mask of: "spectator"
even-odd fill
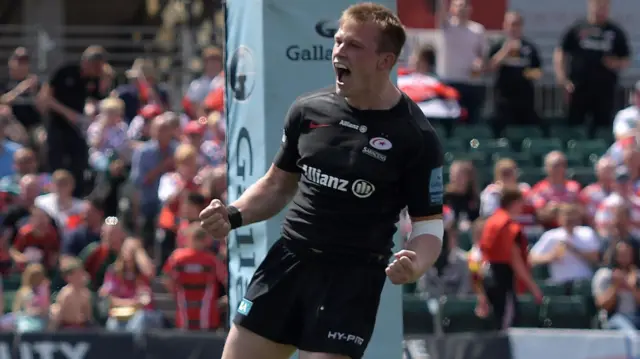
[[[40,264],[33,263],[27,266],[22,275],[21,285],[14,299],[12,312],[14,313],[16,330],[20,333],[42,331],[47,327],[47,319],[49,315],[50,297],[49,281],[46,277],[45,268]]]
[[[20,182],[20,193],[17,201],[10,206],[5,213],[0,226],[2,230],[2,242],[6,244],[13,243],[18,231],[27,221],[36,198],[41,192],[41,188],[35,176],[31,175],[25,175]]]
[[[175,296],[177,305],[176,318],[176,327],[189,330],[214,330],[221,327],[221,312],[227,308],[227,296],[222,294],[226,291],[228,278],[226,264],[218,259],[210,250],[212,238],[196,223],[189,225],[187,247],[177,249],[169,258],[163,268],[163,278],[166,288]]]
[[[602,201],[596,212],[594,219],[595,227],[599,234],[603,238],[607,238],[613,235],[612,230],[616,230],[612,226],[614,222],[614,218],[615,208],[623,204],[628,205],[630,212],[630,230],[632,235],[637,238],[640,238],[640,198],[634,193],[633,184],[630,179],[630,174],[626,166],[621,166],[615,170],[615,182],[613,188],[613,192],[606,198]]]
[[[465,225],[466,222],[475,220],[479,215],[480,200],[478,186],[474,168],[472,163],[467,161],[454,161],[450,167],[449,184],[447,184],[446,191],[444,197],[444,201],[454,212],[455,217],[459,224]]]
[[[613,218],[606,237],[603,237],[602,248],[603,252],[602,259],[603,257],[602,263],[607,266],[612,265],[615,261],[615,253],[617,244],[622,241],[625,241],[633,247],[635,253],[639,253],[640,247],[640,238],[635,236],[632,232],[631,221],[631,208],[628,203],[620,202],[611,209]],[[640,257],[636,256],[636,265],[640,264]]]
[[[631,136],[634,136],[639,127],[638,124],[640,120],[640,80],[634,85],[631,101],[631,105],[628,107],[619,111],[614,118],[613,127],[613,133],[616,139],[620,139]]]
[[[198,193],[191,192],[186,197],[179,210],[179,224],[177,234],[175,247],[180,248],[186,247],[188,243],[189,228],[191,228],[193,224],[199,222],[199,213],[206,207],[208,203],[205,197]]]
[[[81,253],[80,258],[83,262],[84,267],[88,274],[91,280],[90,290],[94,291],[102,286],[107,268],[114,263],[125,239],[126,235],[121,223],[114,217],[108,217],[102,226],[100,242],[94,242],[85,247]]]
[[[592,268],[599,264],[600,256],[599,252],[601,246],[600,241],[594,230],[586,226],[581,226],[581,212],[578,206],[574,204],[562,204],[559,210],[559,221],[560,227],[548,230],[530,250],[529,259],[531,265],[549,265],[550,282],[554,284],[571,284],[572,282],[591,278],[593,274]]]
[[[488,185],[480,194],[480,215],[485,218],[493,214],[500,206],[501,191],[504,186],[511,187],[517,187],[523,195],[525,202],[521,214],[515,218],[523,226],[523,230],[528,237],[541,235],[542,229],[537,222],[534,209],[527,199],[527,195],[531,188],[527,183],[521,182],[517,183],[518,171],[517,164],[512,159],[502,159],[497,161],[494,167],[494,182]]]
[[[409,60],[409,64],[411,69],[416,73],[430,76],[435,74],[434,73],[436,62],[436,57],[435,50],[432,46],[428,45],[423,45],[416,50],[411,56]]]
[[[55,228],[51,223],[50,217],[42,210],[36,207],[32,207],[30,215],[26,224],[19,229],[14,242],[10,250],[11,257],[15,263],[22,267],[28,264],[36,263],[41,264],[49,271],[56,269],[60,250],[60,239]]]
[[[131,149],[127,133],[127,126],[122,117],[124,106],[123,101],[117,98],[110,98],[100,101],[100,113],[96,121],[89,126],[87,133],[87,137],[90,147],[90,163],[95,170],[102,172],[107,171],[111,157],[115,155],[126,163],[130,163],[131,155]]]
[[[563,203],[575,203],[579,198],[581,187],[579,183],[566,178],[567,159],[563,153],[559,151],[552,151],[544,158],[545,170],[548,176],[536,184],[529,193],[530,200],[536,210],[539,221],[549,228],[556,227],[557,225],[556,217],[559,206]]]
[[[504,25],[505,38],[494,45],[489,50],[490,58],[488,62],[488,69],[497,72],[494,85],[495,93],[495,116],[493,124],[496,137],[500,137],[505,125],[536,125],[540,123],[535,110],[534,101],[534,81],[542,77],[542,65],[537,46],[529,40],[523,37],[522,30],[524,20],[518,12],[510,11],[505,14]]]
[[[98,243],[100,240],[100,231],[105,217],[103,201],[95,197],[90,197],[85,203],[85,209],[83,213],[83,224],[69,233],[63,240],[62,245],[62,255],[71,258],[79,256],[86,247],[93,243]]]
[[[141,209],[141,217],[143,218],[145,233],[154,233],[156,218],[161,206],[160,200],[158,198],[158,190],[161,176],[167,172],[173,171],[174,165],[174,160],[173,158],[176,145],[172,140],[172,136],[171,129],[168,122],[164,116],[159,116],[154,120],[152,130],[152,140],[146,143],[141,147],[135,150],[132,162],[131,177],[137,196],[133,199],[138,201]],[[145,236],[145,242],[149,238]]]
[[[580,202],[585,208],[586,223],[592,226],[594,225],[594,217],[600,204],[612,193],[615,179],[615,167],[613,162],[607,157],[602,157],[597,163],[595,167],[597,182],[596,182],[585,187],[580,193]]]
[[[640,298],[639,284],[640,277],[635,262],[635,253],[632,246],[628,242],[622,241],[616,245],[615,258],[615,262],[611,268],[604,267],[599,269],[594,276],[592,282],[592,290],[597,307],[607,311],[609,317],[606,327],[610,329],[615,329],[629,331],[635,333],[639,327],[640,323],[639,319],[637,315],[639,304],[636,298]]]
[[[70,258],[62,267],[62,275],[67,284],[61,289],[56,297],[56,301],[51,307],[51,321],[50,328],[55,330],[64,329],[78,330],[87,328],[91,326],[93,321],[92,295],[87,286],[87,274],[82,266],[82,263],[76,258]]]
[[[6,135],[6,131],[11,122],[10,118],[6,114],[0,113],[0,178],[7,176],[13,175],[15,173],[15,169],[13,161],[15,152],[22,146],[12,141],[7,140]]]
[[[80,198],[84,196],[84,173],[88,165],[88,157],[87,146],[84,136],[84,130],[87,125],[83,115],[86,102],[88,98],[103,99],[104,94],[99,93],[99,78],[102,74],[105,61],[105,50],[98,46],[91,46],[83,53],[80,63],[66,65],[56,71],[48,84],[44,86],[39,96],[41,105],[50,111],[50,120],[46,129],[47,134],[48,166],[53,171],[66,168],[71,172],[75,180],[74,196]]]
[[[637,136],[639,129],[630,134],[622,137],[616,140],[609,148],[603,157],[607,157],[613,161],[615,166],[619,166],[624,164],[625,152],[637,150],[638,145]]]
[[[488,218],[485,223],[479,245],[482,255],[488,266],[487,272],[484,276],[483,291],[478,297],[486,299],[493,311],[497,326],[502,329],[507,328],[518,321],[517,312],[516,282],[521,280],[539,303],[542,298],[541,291],[533,280],[527,264],[527,241],[522,232],[521,226],[514,219],[521,213],[524,200],[521,193],[517,188],[505,187],[502,191],[500,209]]]
[[[128,128],[128,138],[132,141],[136,142],[135,147],[139,146],[143,143],[151,139],[151,129],[153,120],[162,114],[163,110],[161,106],[156,104],[150,104],[143,107],[138,115],[133,118]]]
[[[487,51],[487,44],[484,26],[476,22],[470,20],[471,10],[471,0],[450,0],[449,17],[442,10],[438,15],[442,32],[442,40],[438,49],[437,66],[437,73],[442,79],[460,93],[460,102],[462,107],[467,109],[469,123],[476,123],[480,121],[484,98],[484,89],[480,84],[480,76],[484,70],[484,61]]]
[[[419,281],[419,287],[421,291],[426,293],[433,298],[439,298],[446,295],[465,296],[471,294],[472,290],[470,280],[471,279],[467,259],[467,255],[457,244],[457,230],[454,219],[452,217],[444,223],[446,226],[442,250],[434,265]]]
[[[5,104],[11,106],[12,111],[18,122],[28,130],[31,131],[37,126],[41,124],[41,117],[35,106],[36,102],[35,99],[40,87],[40,83],[37,77],[31,73],[29,64],[30,60],[29,54],[26,48],[22,47],[18,47],[13,52],[9,59],[8,66],[9,71],[8,78],[0,83],[0,104]]]
[[[29,148],[19,148],[14,154],[13,164],[14,162],[15,173],[1,178],[0,181],[0,188],[17,188],[21,179],[26,175],[37,175],[37,177],[40,187],[44,193],[48,193],[51,188],[51,175],[47,173],[39,173],[38,171],[39,167],[37,157],[34,151]]]
[[[131,68],[126,74],[130,82],[117,88],[115,92],[119,98],[123,100],[125,105],[124,110],[124,119],[129,124],[142,108],[148,104],[155,104],[161,106],[166,109],[170,103],[168,93],[164,86],[159,83],[155,66],[152,60],[140,58],[135,60]]]
[[[99,291],[100,296],[108,300],[110,309],[109,316],[106,326],[107,330],[116,331],[139,332],[162,327],[161,315],[153,309],[152,293],[149,282],[151,273],[140,265],[140,255],[145,256],[144,251],[135,240],[127,239],[123,245],[117,258],[107,271],[102,285]]]
[[[186,94],[183,99],[183,106],[187,114],[192,118],[200,117],[205,115],[202,108],[205,99],[209,93],[224,85],[224,79],[222,73],[223,68],[222,61],[222,51],[214,47],[207,47],[202,52],[203,74],[198,78],[193,80],[190,84]]]
[[[184,127],[184,138],[183,142],[190,144],[199,150],[198,159],[198,167],[212,166],[215,167],[225,163],[225,157],[224,155],[225,149],[220,147],[216,142],[209,140],[203,140],[207,129],[206,123],[200,123],[200,121],[191,121]]]
[[[585,123],[587,114],[592,116],[591,131],[593,136],[596,127],[602,127],[611,128],[614,105],[614,95],[617,85],[618,73],[629,65],[630,50],[626,34],[618,25],[609,19],[610,0],[588,0],[587,18],[579,20],[568,28],[560,40],[560,44],[554,54],[554,65],[557,82],[566,90],[569,99],[567,120],[569,125],[580,125]]]
[[[35,200],[35,206],[43,210],[52,218],[56,221],[56,225],[64,234],[78,226],[81,221],[81,214],[83,210],[83,201],[77,198],[73,197],[75,182],[74,178],[71,173],[65,170],[57,170],[52,174],[53,188],[51,193],[39,196]]]

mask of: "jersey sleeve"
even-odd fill
[[[298,149],[298,141],[300,134],[301,123],[303,118],[303,114],[302,107],[298,99],[292,105],[286,116],[283,133],[281,146],[275,157],[274,162],[275,166],[287,172],[299,173],[301,171],[297,164],[297,162],[300,157]]]
[[[622,58],[626,58],[630,56],[631,51],[628,39],[626,34],[621,28],[615,27],[615,37],[613,47],[613,53],[617,56]]]
[[[576,25],[569,27],[561,37],[560,47],[564,53],[570,53],[574,51],[577,47],[576,34],[575,35],[576,29]]]
[[[406,168],[403,174],[401,188],[408,207],[408,212],[411,217],[422,217],[443,214],[443,197],[444,193],[443,170],[444,155],[441,143],[434,131],[424,129],[422,132],[422,148],[412,160]]]

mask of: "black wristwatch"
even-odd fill
[[[243,223],[242,216],[241,212],[236,207],[232,206],[228,206],[226,207],[228,214],[228,219],[232,230],[242,226]]]

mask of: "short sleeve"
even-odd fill
[[[614,136],[618,138],[623,136],[628,133],[635,128],[635,118],[631,118],[628,116],[628,112],[626,109],[618,112],[615,117],[613,123],[613,132]]]
[[[162,272],[163,276],[168,277],[172,277],[175,265],[175,256],[171,255],[166,261],[162,268]]]
[[[561,38],[560,47],[564,53],[570,53],[574,51],[577,47],[577,40],[575,32],[575,26],[570,26],[564,33]]]
[[[611,283],[611,277],[612,273],[609,268],[600,268],[595,274],[592,280],[592,295],[597,296],[603,294],[609,287]]]
[[[543,255],[548,254],[557,242],[551,233],[552,232],[548,231],[544,233],[536,243],[530,250],[530,253],[536,255]]]
[[[620,28],[616,26],[615,30],[615,37],[613,47],[613,53],[618,57],[625,58],[630,56],[631,51],[628,39],[625,32]]]
[[[402,176],[401,188],[408,208],[408,212],[411,217],[422,217],[443,214],[443,197],[444,193],[443,172],[443,165],[444,159],[442,146],[438,138],[433,129],[423,129],[421,139],[421,150],[415,152],[418,154],[410,161]]]
[[[300,134],[301,122],[303,118],[303,114],[302,107],[298,99],[292,105],[286,116],[281,144],[280,148],[275,157],[274,162],[275,166],[286,172],[298,173],[301,171],[297,164],[297,162],[300,157],[298,150],[298,141]]]

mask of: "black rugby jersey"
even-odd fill
[[[418,217],[441,214],[443,195],[443,150],[435,131],[417,105],[404,95],[396,106],[388,110],[359,110],[352,107],[333,90],[321,90],[294,101],[286,117],[281,147],[273,163],[286,172],[301,173],[298,190],[283,223],[283,237],[292,240],[304,240],[324,246],[328,244],[333,248],[362,249],[375,253],[389,253],[393,245],[393,238],[400,211],[407,206],[411,216]]]

